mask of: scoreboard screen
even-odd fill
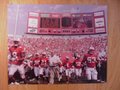
[[[94,32],[94,28],[93,21],[94,23],[93,19],[94,21],[93,16],[93,14],[92,13],[90,14],[75,14],[71,15],[73,16],[73,25],[74,33],[76,29],[77,31],[77,33],[88,34],[93,34]],[[79,31],[79,32],[78,33],[78,31]]]
[[[44,17],[40,18],[40,28],[60,28],[60,18],[44,18],[46,17],[42,18]]]
[[[31,12],[29,13],[28,20],[27,33],[30,34],[68,34],[72,35],[77,34],[91,34],[102,33],[106,33],[105,18],[104,11],[97,11],[99,12],[85,13],[66,13],[68,14],[60,13],[33,13],[33,11],[31,15]]]
[[[61,22],[62,20],[62,26],[63,28],[67,28],[68,26],[68,28],[72,26],[72,22],[70,21],[72,21],[70,17],[62,17]]]

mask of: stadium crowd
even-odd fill
[[[22,36],[24,37],[20,38],[20,44],[24,46],[25,48],[26,53],[29,54],[40,53],[44,51],[48,52],[51,51],[56,53],[60,55],[61,54],[66,52],[73,53],[77,52],[80,56],[82,56],[86,53],[87,53],[88,50],[90,46],[93,46],[95,49],[96,53],[99,53],[100,50],[103,49],[106,51],[107,45],[107,36],[94,36],[78,37],[80,36],[74,37],[70,36],[68,37],[58,36],[60,37],[53,36],[49,37],[51,36],[41,36],[33,38],[32,36]],[[13,37],[10,37],[8,41],[9,47],[13,45]]]

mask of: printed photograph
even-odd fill
[[[105,83],[107,80],[107,71],[108,49],[108,41],[107,18],[107,5],[98,5],[100,6],[94,5],[22,5],[12,4],[8,6],[8,18],[7,22],[8,34],[8,85],[33,84],[70,84],[93,83]]]

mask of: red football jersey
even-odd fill
[[[38,67],[40,64],[40,58],[38,57],[34,57],[33,59],[32,57],[33,65],[34,66]]]
[[[40,61],[40,65],[41,67],[45,67],[48,66],[48,61],[49,63],[48,58],[44,57],[45,58],[41,58]]]
[[[72,68],[73,64],[69,61],[68,62],[64,62],[63,65],[66,69],[68,69]]]
[[[81,68],[81,64],[82,60],[76,59],[74,62],[76,68],[79,68],[77,69]]]
[[[96,67],[97,61],[97,56],[96,55],[86,54],[83,59],[84,62],[86,62],[87,66],[88,67],[92,68]]]
[[[11,59],[10,63],[12,64],[21,65],[23,62],[24,58],[23,54],[25,50],[24,51],[24,47],[20,46],[16,47],[13,46],[9,48],[10,53],[11,57]]]

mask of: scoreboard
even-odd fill
[[[68,34],[74,35],[75,34],[91,34],[102,33],[106,33],[106,28],[105,15],[104,11],[96,11],[98,12],[86,13],[43,13],[33,12],[29,12],[28,16],[27,33],[28,34],[56,34],[60,35],[61,33],[61,35]]]

